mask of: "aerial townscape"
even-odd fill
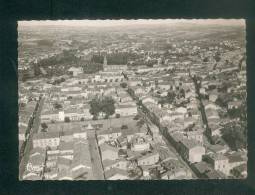
[[[19,124],[19,180],[170,180],[193,179],[224,179],[247,178],[247,160],[246,71],[245,20],[220,20],[89,20],[73,21],[22,21],[18,23]]]

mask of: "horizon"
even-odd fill
[[[241,26],[245,25],[245,20],[243,19],[148,19],[126,20],[122,19],[118,20],[89,20],[85,19],[87,20],[44,20],[18,21],[18,27],[23,27],[44,26],[54,26],[87,27],[106,27],[123,26],[144,25],[177,25],[181,24],[186,25],[190,24],[195,25],[216,25],[237,26]]]

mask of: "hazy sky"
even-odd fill
[[[115,26],[135,25],[148,24],[179,24],[183,23],[200,24],[211,24],[232,25],[243,25],[245,24],[245,20],[241,19],[160,19],[154,20],[150,19],[148,20],[144,19],[134,20],[124,20],[120,19],[122,20],[43,20],[19,21],[18,24],[20,26],[37,26],[52,25],[56,26],[60,25],[73,26],[89,26],[94,27]]]

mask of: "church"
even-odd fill
[[[105,55],[104,57],[103,66],[103,70],[106,71],[122,71],[127,70],[127,65],[108,65],[107,63],[107,59]]]

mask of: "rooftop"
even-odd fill
[[[128,176],[128,175],[127,171],[121,169],[115,168],[113,168],[107,171],[105,171],[105,174],[104,172],[106,179],[107,179],[117,174],[123,175],[124,176]]]
[[[46,139],[55,138],[59,138],[60,136],[59,132],[40,132],[38,133],[33,135],[33,140]]]
[[[111,146],[105,143],[103,143],[100,147],[100,148],[102,152],[105,151],[110,150],[116,152],[120,151],[119,150],[118,148]]]

